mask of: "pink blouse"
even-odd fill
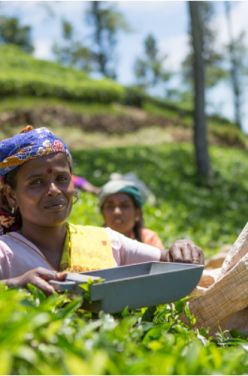
[[[12,278],[19,276],[34,268],[41,267],[51,270],[51,266],[44,260],[44,256],[38,248],[24,237],[16,232],[12,232],[12,233],[4,235],[0,237],[0,280]],[[131,239],[109,228],[106,228],[112,247],[114,260],[116,266],[127,265],[151,261],[159,261],[161,254],[160,249],[151,246]]]

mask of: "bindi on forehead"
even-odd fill
[[[51,174],[53,172],[51,168],[48,168],[47,171],[48,174]]]

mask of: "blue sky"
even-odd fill
[[[143,52],[143,41],[149,33],[153,34],[157,40],[159,48],[163,54],[169,54],[164,66],[176,74],[169,86],[182,86],[179,76],[180,65],[188,50],[188,38],[187,33],[189,20],[187,2],[183,1],[118,1],[116,5],[118,10],[121,11],[134,31],[128,34],[120,34],[118,38],[118,81],[124,85],[134,84],[135,79],[133,73],[133,65],[136,58],[141,56]],[[65,18],[73,24],[77,35],[85,40],[90,33],[84,19],[84,12],[88,5],[88,1],[49,1],[45,2],[25,1],[21,2],[11,1],[3,1],[2,6],[3,14],[14,16],[18,14],[23,24],[30,24],[33,31],[32,35],[35,47],[34,55],[38,58],[50,60],[54,58],[51,52],[51,47],[54,41],[58,41],[61,37],[61,18]],[[207,111],[218,111],[224,116],[233,119],[234,110],[232,102],[232,93],[228,83],[222,83],[207,93],[207,98],[212,104]],[[246,31],[246,42],[248,47],[248,24],[247,20],[248,8],[248,2],[232,2],[232,20],[234,37],[242,30]],[[217,42],[219,46],[228,41],[227,32],[227,27],[224,10],[224,1],[215,2],[216,15],[213,23],[218,33]],[[244,97],[243,114],[244,112],[243,123],[244,131],[248,134],[248,106],[244,106],[248,99],[248,91],[246,91]],[[46,4],[54,12],[52,17],[46,9]],[[159,93],[163,94],[164,89]]]

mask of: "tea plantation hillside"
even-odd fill
[[[40,97],[52,97],[61,98],[69,100],[78,100],[93,101],[107,103],[120,98],[123,91],[122,87],[109,80],[96,81],[90,80],[86,74],[82,71],[64,68],[58,64],[35,59],[23,52],[17,46],[10,46],[2,45],[0,51],[1,60],[0,61],[1,66],[0,77],[1,96],[21,96],[30,95]]]
[[[0,138],[8,137],[14,134],[27,124],[31,124],[36,127],[43,126],[48,126],[56,131],[61,136],[68,135],[69,148],[73,149],[112,146],[124,146],[138,144],[146,145],[176,142],[192,141],[192,110],[190,105],[185,103],[178,104],[151,97],[141,91],[131,87],[124,87],[109,79],[97,80],[92,80],[84,72],[69,68],[65,68],[55,63],[36,59],[12,45],[0,45]],[[244,149],[248,147],[247,138],[236,126],[226,119],[216,115],[209,116],[209,140],[211,144],[227,146],[234,146]],[[70,127],[69,135],[66,127]]]

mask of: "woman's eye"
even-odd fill
[[[114,210],[115,207],[112,205],[105,205],[104,208],[106,210]]]
[[[40,179],[38,179],[34,181],[30,184],[33,185],[38,185],[42,184],[42,180]]]
[[[60,181],[66,181],[67,179],[67,177],[63,176],[59,176],[58,179]]]
[[[109,204],[110,205],[106,205],[105,204],[104,209],[109,210],[115,210],[117,208],[122,209],[120,210],[127,209],[131,208],[131,205],[127,204],[121,204],[117,206]]]
[[[110,209],[114,207],[110,205],[106,205],[105,204],[104,209]]]

